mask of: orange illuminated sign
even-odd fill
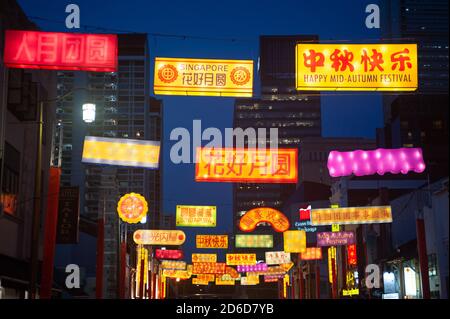
[[[239,227],[242,231],[246,232],[250,232],[254,230],[258,224],[262,222],[266,222],[271,224],[275,231],[279,232],[283,232],[289,229],[290,225],[289,221],[285,215],[281,212],[275,209],[266,207],[258,207],[260,208],[255,208],[248,211],[242,216],[239,223]]]
[[[223,249],[227,249],[228,247],[228,235],[196,235],[196,247],[199,248],[208,248]]]
[[[144,230],[136,230],[133,235],[134,242],[139,245],[158,245],[162,246],[169,245],[175,245],[177,246],[182,244],[186,241],[186,236],[184,232],[180,230]]]
[[[240,276],[236,269],[232,267],[227,266],[225,270],[225,274],[229,276],[230,276],[230,278],[234,279],[238,279]]]
[[[198,254],[192,254],[192,262],[217,262],[217,254],[200,254],[196,253]]]
[[[296,44],[296,90],[325,90],[370,91],[415,91],[418,86],[418,73],[417,44]]]
[[[209,283],[209,281],[202,280],[198,278],[192,278],[192,284],[195,285],[208,285]]]
[[[176,210],[176,226],[181,227],[216,227],[216,206],[195,206],[181,205],[177,205]]]
[[[134,193],[130,193],[121,197],[118,203],[117,208],[118,213],[120,218],[125,222],[130,223],[137,223],[141,221],[146,215],[148,211],[148,205],[144,197],[139,194]]]
[[[370,207],[349,207],[333,208],[313,209],[311,213],[311,225],[330,225],[335,224],[339,225],[350,224],[359,224],[382,223],[387,223],[392,222],[391,206],[372,206]]]
[[[252,97],[253,88],[253,60],[225,60],[205,59],[163,58],[157,57],[155,60],[154,85],[155,94],[168,95],[216,96]]]
[[[163,270],[163,275],[164,277],[173,278],[183,279],[183,280],[191,278],[192,272],[192,265],[187,265],[186,270],[182,270],[166,269]]]
[[[229,265],[255,265],[257,261],[256,260],[256,254],[226,254],[226,264]]]
[[[195,179],[198,182],[223,182],[276,183],[296,183],[298,178],[297,161],[297,149],[278,149],[274,150],[268,149],[255,149],[214,148],[197,148],[197,155]]]
[[[300,258],[301,256],[301,260],[321,260],[322,258],[322,252],[321,247],[307,247],[305,252],[301,253]]]
[[[226,272],[226,264],[224,263],[218,263],[200,262],[196,262],[198,263],[193,263],[193,268],[192,273],[195,274],[225,274]]]
[[[77,70],[101,72],[117,72],[118,48],[118,44],[117,35],[107,34],[88,34],[34,31],[6,30],[5,35],[4,59],[4,64],[11,68],[24,68],[58,70]]]
[[[296,253],[301,253],[306,251],[306,232],[301,230],[288,230],[283,233],[284,241],[284,250],[285,252]]]
[[[217,277],[215,281],[215,284],[218,285],[235,285],[235,280],[231,279],[232,280],[225,279],[221,277]]]

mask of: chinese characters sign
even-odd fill
[[[217,254],[192,254],[192,262],[217,262]]]
[[[226,264],[224,263],[215,263],[203,262],[199,262],[197,263],[193,263],[193,268],[192,273],[195,274],[225,274]]]
[[[5,34],[4,63],[11,68],[26,68],[60,70],[79,70],[101,72],[117,72],[117,36],[105,34],[86,34],[12,30],[7,30]]]
[[[177,205],[176,210],[176,226],[193,227],[216,227],[216,206],[197,206]]]
[[[397,174],[401,173],[406,174],[411,171],[418,173],[422,173],[425,169],[425,164],[423,159],[422,150],[419,148],[381,149],[364,151],[360,150],[346,152],[332,151],[329,153],[327,165],[330,176],[335,177],[354,175],[358,176],[375,175],[373,174],[383,175],[386,173]]]
[[[146,215],[148,211],[148,205],[144,197],[139,194],[134,193],[130,193],[121,197],[118,203],[117,208],[118,213],[120,218],[125,222],[130,223],[137,223],[141,221]]]
[[[155,252],[155,257],[158,259],[174,259],[172,260],[182,259],[183,257],[183,251],[181,250],[172,250],[160,249],[156,249]]]
[[[245,97],[252,97],[253,79],[253,60],[223,60],[201,59],[157,58],[155,59],[154,88],[155,94],[168,95],[224,96]]]
[[[273,235],[248,235],[236,234],[235,237],[235,247],[238,248],[272,248],[273,246]]]
[[[268,269],[268,265],[265,263],[257,263],[259,264],[251,265],[238,265],[237,267],[237,271],[240,272],[266,272]]]
[[[188,265],[187,268],[187,270],[178,270],[164,269],[163,271],[163,275],[164,277],[173,278],[177,278],[185,280],[190,278],[192,274],[192,265]]]
[[[266,149],[244,149],[222,148],[197,148],[197,155],[195,179],[198,182],[250,182],[273,183],[297,183],[297,149],[278,149],[274,150]]]
[[[196,247],[199,248],[210,248],[223,249],[227,249],[228,247],[228,235],[196,235]]]
[[[229,265],[252,265],[256,264],[256,254],[226,254],[226,264]]]
[[[283,233],[284,239],[284,250],[285,252],[296,253],[301,253],[306,251],[306,232],[301,230],[288,230]]]
[[[317,246],[320,247],[327,246],[350,245],[355,243],[355,236],[353,232],[348,232],[344,231],[342,232],[318,232],[317,235]]]
[[[185,233],[180,230],[144,230],[136,230],[133,235],[133,239],[136,244],[141,245],[162,245],[160,246],[169,245],[180,245],[184,243],[186,238]]]
[[[210,282],[215,281],[215,275],[213,274],[198,274],[197,276],[197,280],[198,279],[202,281],[205,281]]]
[[[262,222],[266,222],[271,224],[275,231],[279,232],[283,232],[289,229],[290,225],[289,221],[285,215],[281,212],[272,208],[263,207],[252,209],[245,213],[241,218],[239,223],[239,227],[242,231],[249,232],[253,231],[256,227],[258,223]]]
[[[357,259],[356,244],[352,244],[347,246],[347,262],[349,266],[356,266],[357,264]]]
[[[265,252],[265,259],[267,264],[269,265],[282,264],[288,263],[292,260],[291,259],[290,253],[285,252],[281,251],[276,251],[278,252]]]
[[[305,252],[301,253],[300,258],[302,260],[321,260],[322,258],[322,251],[321,247],[307,247]]]
[[[245,277],[241,277],[241,285],[255,285],[259,284],[259,275],[256,275],[250,274]]]
[[[154,141],[139,140],[127,139],[111,138],[87,136],[86,135],[83,148],[82,162],[85,163],[134,167],[140,167],[144,168],[157,169],[159,165],[160,142]]]
[[[297,44],[296,49],[296,90],[328,90],[401,91],[414,91],[418,88],[417,44]]]
[[[311,221],[312,225],[323,225],[342,224],[340,225],[349,224],[359,224],[382,223],[387,223],[392,222],[391,206],[372,206],[370,207],[356,207],[334,208],[312,209]]]
[[[182,261],[164,260],[162,260],[160,265],[161,269],[166,269],[181,270],[185,270],[186,268],[186,262]]]
[[[220,277],[217,277],[215,281],[215,284],[218,285],[235,285],[235,280],[232,279],[230,280]]]

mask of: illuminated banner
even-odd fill
[[[322,258],[322,251],[321,247],[307,247],[305,252],[301,253],[300,255],[300,259],[303,260],[321,260]]]
[[[56,234],[56,244],[75,244],[78,242],[79,234],[79,218],[80,214],[79,210],[80,196],[79,186],[75,186],[71,187],[60,187],[58,205],[58,212]]]
[[[140,222],[147,214],[148,210],[148,206],[147,202],[143,196],[139,194],[134,193],[130,193],[121,197],[118,203],[117,207],[117,211],[120,218],[125,222],[134,224]]]
[[[275,209],[266,207],[262,207],[258,208],[255,208],[248,211],[242,216],[239,223],[239,227],[242,231],[246,232],[250,232],[254,230],[259,223],[264,222],[268,223],[272,226],[275,231],[279,232],[283,232],[289,229],[290,225],[289,221],[285,215],[281,212]]]
[[[334,259],[335,269],[337,269],[336,249],[337,248],[332,246],[328,248],[328,263],[329,281],[331,283],[333,283],[333,274],[332,270],[333,266],[333,261]]]
[[[226,254],[226,264],[229,265],[255,265],[256,263],[256,254]]]
[[[183,227],[216,227],[216,206],[197,206],[177,205],[176,210],[176,226]]]
[[[215,281],[215,275],[213,274],[198,274],[197,277],[199,280],[204,281],[211,282]]]
[[[350,266],[356,266],[357,264],[357,257],[356,248],[356,244],[352,244],[347,246],[347,264]]]
[[[225,274],[226,272],[226,264],[224,263],[215,263],[203,262],[199,262],[197,263],[193,263],[193,268],[192,273],[195,274]]]
[[[423,159],[422,150],[419,148],[401,148],[397,149],[380,149],[365,151],[359,150],[348,152],[330,151],[327,164],[330,176],[335,177],[354,175],[358,176],[375,175],[373,174],[384,175],[385,173],[400,174],[398,173],[406,174],[411,171],[418,173],[422,173],[425,169],[425,164]]]
[[[185,270],[186,268],[186,262],[182,261],[164,260],[160,263],[161,270],[162,269],[166,269],[181,270]]]
[[[348,296],[359,295],[359,289],[357,288],[353,288],[355,289],[343,289],[342,293],[344,297],[345,296]]]
[[[265,252],[265,258],[266,262],[268,265],[281,264],[289,263],[291,260],[291,258],[290,253],[285,252],[281,251],[277,251],[279,252]]]
[[[218,285],[235,285],[235,280],[224,280],[220,277],[217,277],[215,281],[215,284]]]
[[[209,283],[210,282],[206,281],[196,278],[192,278],[192,284],[195,285],[209,285]]]
[[[217,254],[192,254],[192,262],[217,262]]]
[[[58,70],[78,70],[100,72],[117,72],[118,50],[117,35],[103,34],[87,34],[32,31],[6,30],[5,35],[4,64],[11,68],[24,68]]]
[[[240,272],[264,272],[268,270],[268,267],[266,263],[257,263],[259,264],[251,265],[238,265],[237,267],[237,271]]]
[[[158,245],[162,246],[169,245],[175,245],[177,246],[183,244],[185,241],[186,237],[184,232],[180,230],[141,230],[143,229],[134,231],[133,238],[135,243],[141,245]]]
[[[273,246],[273,235],[248,235],[236,234],[235,237],[235,247],[238,248],[272,248]]]
[[[162,58],[157,57],[155,60],[154,85],[154,94],[170,95],[218,96],[252,97],[253,79],[253,60],[229,60],[195,59]]]
[[[226,275],[230,276],[230,278],[234,279],[238,279],[240,278],[240,274],[237,271],[237,270],[232,267],[227,266],[226,269]]]
[[[228,247],[228,235],[196,235],[196,247],[199,248],[227,249]]]
[[[82,157],[82,162],[85,163],[134,167],[157,169],[159,165],[160,142],[153,141],[126,139],[99,137],[86,136],[84,142]]]
[[[345,232],[318,232],[317,235],[317,246],[320,247],[329,246],[350,245],[355,243],[355,234],[352,232],[347,232],[343,231]]]
[[[188,265],[187,268],[187,270],[174,270],[164,269],[163,272],[163,276],[169,278],[177,278],[185,280],[191,278],[192,272],[192,265]]]
[[[359,224],[382,223],[388,223],[392,222],[392,214],[390,206],[373,206],[369,207],[356,207],[336,208],[312,209],[311,221],[312,225],[330,225],[335,224],[339,225],[350,224]]]
[[[241,277],[241,281],[240,279],[241,285],[255,285],[259,284],[259,276],[257,275],[249,275],[245,277]]]
[[[418,88],[417,44],[309,44],[296,44],[296,90],[321,90],[325,91],[334,90],[359,91],[414,91]]]
[[[155,257],[158,259],[174,259],[172,260],[182,259],[183,257],[183,251],[181,250],[172,250],[160,249],[156,249],[155,252]]]
[[[297,230],[288,230],[283,233],[284,241],[284,250],[285,252],[296,253],[301,253],[306,251],[306,233],[305,231]]]
[[[267,276],[265,275],[275,276],[282,275],[284,276],[289,269],[292,268],[293,264],[292,261],[291,263],[278,265],[279,266],[275,266],[267,267],[269,268],[265,271],[261,272],[256,272],[252,274],[258,275],[262,275]]]
[[[222,182],[273,183],[297,183],[298,172],[297,169],[297,149],[281,149],[273,150],[267,149],[263,150],[254,148],[250,149],[216,148],[197,148],[197,154],[195,178],[196,182]]]

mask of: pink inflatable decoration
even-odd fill
[[[354,175],[359,176],[372,175],[376,173],[382,175],[387,172],[394,174],[402,173],[407,174],[410,170],[421,174],[425,169],[425,165],[423,160],[422,149],[418,148],[380,149],[364,151],[359,150],[348,152],[330,151],[328,158],[328,162],[327,166],[329,171],[330,176],[335,177]]]

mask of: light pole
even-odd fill
[[[32,223],[30,265],[30,279],[29,294],[31,299],[35,299],[36,297],[37,276],[38,270],[39,240],[40,226],[41,212],[42,170],[42,152],[43,130],[43,112],[44,104],[47,103],[57,102],[72,94],[78,90],[88,90],[85,88],[76,88],[63,95],[52,99],[40,101],[38,104],[38,121],[36,159],[34,193],[34,205]],[[53,260],[47,262],[52,263],[47,266],[49,267],[53,267]],[[94,106],[94,120],[95,118],[95,104]],[[52,249],[54,250],[54,238],[53,241],[53,245]],[[52,278],[48,279],[52,281]]]

